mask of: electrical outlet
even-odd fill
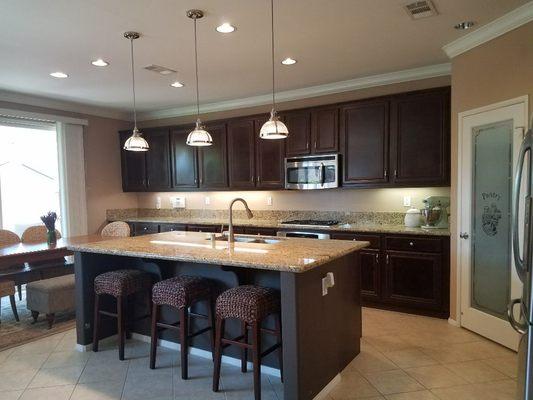
[[[266,202],[268,206],[272,206],[273,205],[273,201],[272,196],[267,196],[266,201]]]
[[[186,208],[186,206],[185,197],[171,197],[170,199],[171,207],[175,209],[180,208]]]
[[[412,206],[411,205],[411,196],[404,196],[403,199],[403,206],[408,207]]]
[[[161,198],[162,197],[158,196],[156,198],[156,206],[155,204],[157,210],[161,209]]]
[[[209,205],[211,204],[210,202],[210,198],[209,196],[205,196],[204,200],[205,204],[205,205]]]

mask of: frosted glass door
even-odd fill
[[[507,307],[510,299],[511,264],[511,232],[510,228],[511,214],[513,155],[513,121],[510,120],[474,128],[472,147],[473,151],[472,202],[472,231],[471,252],[472,256],[471,303],[472,307],[505,320]]]

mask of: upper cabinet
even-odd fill
[[[289,135],[286,141],[286,155],[289,157],[313,154],[334,153],[338,153],[339,121],[339,109],[335,106],[329,106],[320,108],[299,110],[283,113],[283,119],[289,130]]]
[[[255,188],[255,131],[253,119],[242,119],[229,122],[227,126],[228,146],[228,167],[229,183],[231,188],[250,189]]]
[[[170,130],[171,155],[172,163],[172,187],[177,190],[193,189],[198,187],[197,148],[186,145],[186,140],[189,133],[194,127],[190,126]]]
[[[125,151],[123,148],[126,141],[131,135],[133,131],[129,130],[119,132],[121,157],[122,175],[122,183],[123,191],[127,192],[134,191],[145,191],[147,188],[146,163],[146,152],[141,152]]]
[[[220,124],[216,125],[207,125],[206,130],[211,134],[213,141],[212,146],[199,147],[198,151],[199,169],[199,178],[200,188],[219,189],[228,188],[227,163],[227,141],[226,124]]]
[[[450,92],[449,88],[441,88],[432,90],[410,93],[394,96],[391,101],[391,162],[392,182],[397,185],[408,186],[435,185],[449,185],[450,179]]]
[[[284,187],[284,166],[285,144],[285,140],[260,139],[259,135],[260,127],[267,121],[267,117],[254,120],[255,127],[256,157],[256,188],[277,189]]]
[[[361,101],[341,107],[341,134],[343,157],[343,184],[348,185],[355,185],[364,186],[388,183],[389,104],[388,100],[371,100],[369,101]]]
[[[150,148],[146,153],[146,190],[162,191],[171,189],[171,160],[169,132],[168,128],[143,129],[143,134]]]

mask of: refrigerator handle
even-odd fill
[[[517,273],[522,281],[522,283],[525,279],[527,265],[526,267],[524,263],[524,259],[528,260],[527,253],[527,245],[529,238],[529,229],[526,227],[524,234],[524,243],[526,244],[524,247],[524,258],[520,254],[518,216],[521,190],[522,176],[525,161],[525,157],[528,152],[530,153],[530,157],[528,161],[528,167],[531,165],[532,134],[530,129],[526,135],[520,149],[513,188],[512,232],[513,252]],[[528,218],[530,217],[531,207],[531,189],[529,184],[526,186],[525,223],[529,224]],[[528,182],[531,177],[528,176]],[[530,169],[528,168],[528,175]]]
[[[521,299],[512,299],[508,305],[507,312],[507,317],[510,323],[514,330],[521,334],[523,334],[527,333],[527,325],[521,323],[516,321],[514,317],[514,308],[516,304],[521,304]],[[521,311],[521,316],[522,314],[522,309]]]

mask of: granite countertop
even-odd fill
[[[402,234],[437,236],[450,236],[450,229],[438,229],[408,228],[403,225],[381,224],[341,224],[328,227],[317,227],[290,225],[281,224],[278,220],[264,220],[252,218],[253,219],[234,219],[234,226],[246,226],[287,229],[300,229],[326,231],[353,232],[383,233]],[[130,218],[124,218],[123,221],[134,223],[136,222],[153,223],[163,223],[209,225],[228,225],[228,219],[216,219],[161,217],[132,217]]]
[[[302,273],[358,250],[368,246],[369,242],[359,241],[347,241],[265,237],[276,241],[272,243],[253,243],[237,242],[231,245],[224,241],[217,240],[213,242],[209,240],[210,234],[194,232],[167,232],[156,234],[125,238],[120,238],[99,242],[69,245],[68,250],[75,251],[123,256],[129,256],[151,258],[176,261],[183,261],[289,272]],[[258,236],[247,236],[252,240]],[[248,235],[235,235],[240,238]]]

